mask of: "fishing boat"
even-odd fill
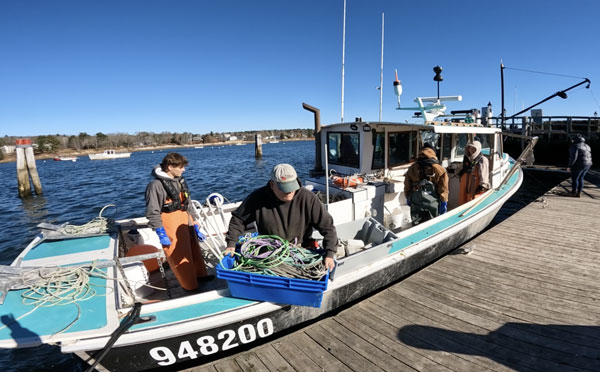
[[[58,156],[53,159],[55,161],[68,161],[75,162],[77,161],[77,157],[63,156]]]
[[[100,215],[94,220],[104,222],[104,228],[71,234],[65,225],[41,225],[41,232],[9,266],[0,267],[0,315],[4,325],[0,330],[0,348],[31,347],[46,343],[60,346],[62,353],[73,353],[98,370],[137,370],[205,363],[243,345],[259,344],[264,339],[328,313],[398,280],[432,262],[475,236],[488,225],[505,202],[517,191],[523,180],[520,164],[536,142],[532,141],[516,161],[503,152],[501,130],[474,123],[467,117],[445,116],[445,101],[460,100],[456,97],[416,98],[418,117],[421,123],[368,122],[360,120],[323,126],[315,119],[316,149],[314,174],[303,185],[321,196],[334,220],[340,241],[335,270],[322,279],[323,288],[318,294],[318,301],[307,306],[294,304],[295,291],[286,299],[264,301],[254,284],[246,284],[250,290],[234,293],[232,280],[217,279],[202,285],[199,291],[190,293],[179,287],[170,269],[161,263],[162,250],[158,238],[143,217],[124,220],[107,220]],[[491,188],[479,197],[464,204],[458,204],[458,178],[450,178],[448,212],[418,225],[412,225],[404,191],[404,175],[420,149],[427,144],[437,149],[442,166],[451,174],[462,161],[466,144],[475,138],[483,144],[483,154],[489,159]],[[194,200],[192,211],[208,237],[201,245],[210,272],[228,273],[229,267],[222,262],[224,239],[231,213],[241,203],[224,203],[221,195],[211,194],[204,204]],[[63,270],[67,276],[77,273],[86,279],[86,284],[65,289],[66,298],[56,303],[33,294],[50,285],[39,279],[53,271]],[[318,109],[304,105],[317,115]],[[313,236],[318,241],[321,237],[316,231]]]
[[[131,156],[131,152],[116,152],[115,150],[109,149],[110,150],[105,150],[101,153],[91,154],[88,155],[90,160],[103,160],[108,159],[127,158]]]

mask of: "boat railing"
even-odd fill
[[[528,136],[538,136],[548,141],[556,140],[561,141],[568,139],[571,135],[579,133],[585,137],[588,144],[600,140],[600,118],[595,116],[591,117],[587,116],[523,116],[507,119],[503,125],[501,117],[492,117],[489,122],[483,124],[489,126],[503,129],[505,131],[516,133]]]

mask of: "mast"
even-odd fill
[[[384,55],[384,14],[382,11],[382,24],[381,45],[381,57],[380,78],[380,84],[379,88],[380,92],[379,118],[379,122],[383,121],[382,120],[382,108],[383,86],[383,67],[384,59],[383,61]]]
[[[505,119],[505,115],[504,94],[504,67],[502,59],[501,60],[500,68],[501,72],[501,127],[504,131]]]
[[[344,120],[344,76],[345,54],[345,35],[346,13],[346,0],[344,0],[343,13],[343,34],[342,57],[342,70],[341,74],[342,79],[341,90],[341,122],[345,121]]]

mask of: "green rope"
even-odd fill
[[[310,279],[320,280],[328,272],[323,263],[323,256],[317,252],[306,249],[297,244],[292,244],[288,241],[276,235],[260,235],[262,236],[249,237],[247,236],[240,239],[241,244],[240,253],[236,253],[236,261],[232,270],[255,273],[272,276],[278,276],[291,278]]]

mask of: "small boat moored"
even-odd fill
[[[77,157],[65,156],[58,156],[53,159],[55,161],[68,161],[75,162],[77,161]]]
[[[106,150],[101,153],[91,154],[88,155],[88,156],[90,160],[99,160],[110,159],[123,158],[127,158],[131,156],[131,152],[115,152],[115,150]]]

